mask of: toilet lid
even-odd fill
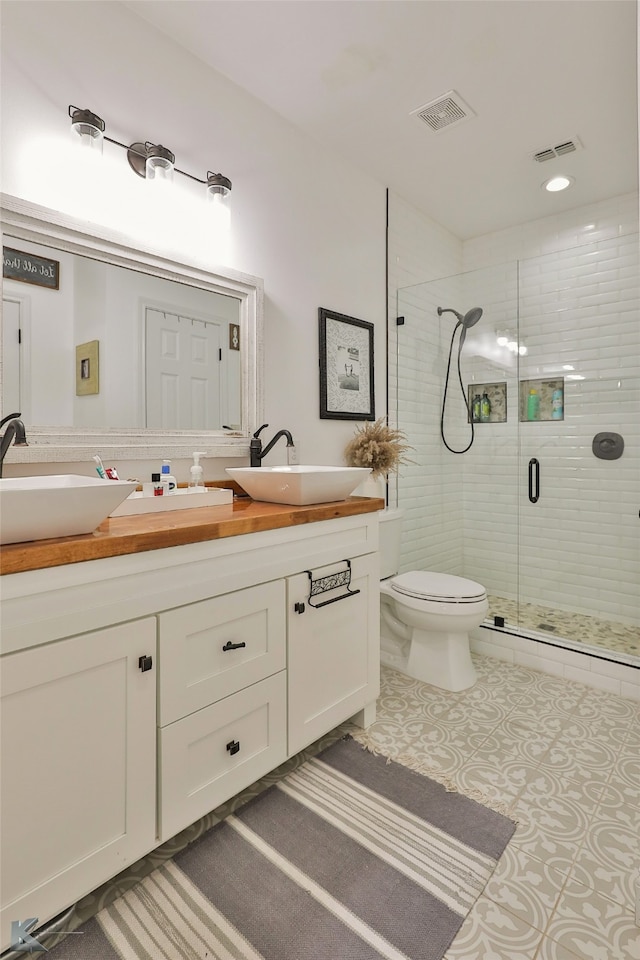
[[[486,590],[482,585],[471,580],[447,574],[422,571],[414,571],[394,577],[391,581],[390,586],[396,592],[419,599],[431,600],[446,603],[477,602],[486,599]]]

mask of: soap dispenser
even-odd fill
[[[190,469],[190,476],[189,489],[193,492],[205,492],[205,487],[203,477],[203,469],[198,458],[205,455],[205,452],[192,452],[193,463]]]

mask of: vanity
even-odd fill
[[[379,622],[378,499],[353,498],[335,503],[297,507],[239,499],[232,504],[155,515],[107,519],[94,534],[3,547],[2,593],[2,949],[7,946],[12,921],[35,916],[43,923],[348,718],[366,727],[373,721],[379,686]]]
[[[383,500],[357,498],[301,507],[243,499],[230,504],[107,519],[93,534],[6,545],[2,548],[1,710],[2,802],[0,951],[9,946],[12,922],[37,917],[38,927],[350,717],[365,726],[373,721],[379,688],[379,607],[378,512]],[[230,269],[223,273],[131,245],[129,238],[16,198],[2,196],[1,220],[6,257],[21,269],[3,286],[3,410],[21,412],[30,446],[8,448],[5,463],[14,471],[60,473],[46,465],[89,463],[97,452],[108,462],[147,461],[139,475],[164,458],[189,459],[196,449],[224,464],[249,459],[251,434],[263,421],[263,280]],[[202,393],[190,390],[190,371],[173,371],[158,344],[180,344],[186,329],[190,337],[180,349],[208,359],[207,402],[186,407],[173,399]],[[56,282],[25,282],[20,272],[45,263],[55,267]],[[178,384],[171,395],[157,392],[164,381]]]

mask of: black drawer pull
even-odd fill
[[[228,641],[222,648],[223,652],[246,647],[246,642],[241,642],[233,643],[232,641]]]
[[[146,672],[152,669],[153,662],[151,656],[147,655],[139,656],[139,668],[142,672]]]
[[[304,602],[296,602],[294,606],[294,611],[299,614],[303,614],[305,611],[306,607]]]
[[[240,749],[240,745],[239,741],[233,740],[226,744],[226,748],[232,756],[238,753]]]

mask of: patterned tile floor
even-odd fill
[[[480,797],[517,820],[519,825],[495,872],[446,955],[445,960],[629,960],[640,957],[640,926],[636,925],[634,881],[640,867],[640,704],[524,668],[481,656],[475,658],[480,680],[466,692],[451,694],[406,677],[384,666],[376,722],[366,731],[352,730],[357,739],[474,797]]]
[[[486,656],[474,655],[479,681],[471,688],[455,695],[412,679],[384,666],[376,720],[365,732],[349,723],[338,728],[75,905],[60,925],[66,930],[82,928],[86,920],[229,813],[347,731],[377,751],[410,766],[514,818],[519,824],[493,875],[443,960],[640,960],[640,927],[635,922],[634,881],[640,867],[640,704]],[[55,957],[64,960],[64,944]],[[46,943],[52,949],[58,937]]]
[[[592,616],[561,611],[535,604],[524,603],[489,595],[489,618],[498,615],[506,618],[507,626],[511,625],[586,645],[640,657],[640,628],[615,621],[603,620]]]

